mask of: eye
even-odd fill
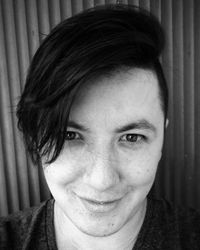
[[[127,134],[123,135],[120,139],[120,141],[132,143],[139,143],[145,140],[145,136],[138,134]]]
[[[78,132],[71,131],[67,131],[65,137],[65,139],[70,141],[71,140],[80,140],[81,138],[80,134],[76,133]]]

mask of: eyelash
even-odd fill
[[[144,135],[129,133],[131,134],[126,134],[122,136],[121,135],[120,141],[125,142],[127,142],[131,144],[141,143],[142,141],[146,141],[146,137]]]
[[[131,144],[137,143],[141,143],[141,142],[146,140],[146,137],[144,135],[129,133],[130,134],[125,134],[120,137],[120,141],[123,142],[127,142]],[[70,141],[77,140],[81,140],[82,138],[80,134],[76,132],[72,131],[67,131],[65,136],[66,140]]]
[[[69,141],[76,140],[81,140],[82,138],[79,133],[72,131],[67,131],[65,137],[65,139]],[[70,136],[71,136],[73,135],[73,136],[71,139]]]

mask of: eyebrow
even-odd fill
[[[136,129],[149,130],[153,132],[154,133],[158,132],[157,131],[156,127],[151,123],[145,119],[140,120],[135,122],[130,123],[119,128],[117,128],[115,132],[118,133],[127,132],[125,131]]]
[[[89,132],[89,128],[86,127],[74,121],[70,120],[69,120],[67,124],[67,127],[75,128],[75,129],[87,132],[88,130]]]
[[[145,119],[144,119],[133,122],[132,122],[116,129],[115,132],[116,133],[120,133],[125,132],[129,130],[138,129],[149,130],[153,132],[154,133],[156,133],[157,130],[155,126],[151,123]],[[85,127],[85,126],[78,123],[74,121],[70,120],[68,122],[68,127],[74,128],[83,131],[88,132],[89,130],[89,128]]]

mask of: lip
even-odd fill
[[[79,198],[85,208],[90,212],[100,213],[104,213],[109,212],[115,209],[120,201],[120,199],[110,200],[101,200],[91,199],[80,197]]]

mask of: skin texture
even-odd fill
[[[96,249],[111,249],[131,249],[134,243],[143,222],[146,210],[146,197],[154,181],[158,163],[161,157],[164,131],[164,117],[160,102],[157,79],[153,71],[135,68],[130,70],[118,72],[109,77],[92,80],[81,90],[74,103],[70,115],[70,120],[65,146],[56,161],[49,165],[44,165],[44,174],[48,185],[55,199],[55,223],[57,242],[60,249],[65,249],[66,244],[70,245],[72,249],[92,249],[95,243]]]

